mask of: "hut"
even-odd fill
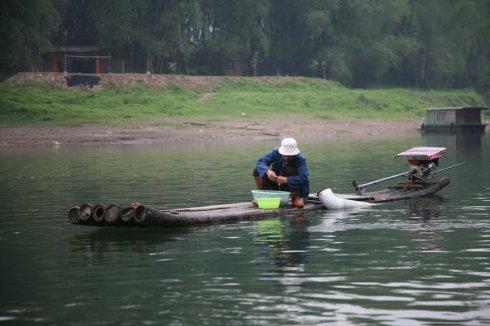
[[[60,47],[51,49],[43,53],[41,57],[41,70],[45,71],[74,73],[95,74],[114,72],[125,72],[123,71],[113,71],[116,70],[124,70],[124,68],[120,69],[114,69],[113,65],[120,66],[120,62],[113,62],[110,53],[102,50],[97,47]]]
[[[422,132],[467,132],[484,133],[485,131],[486,124],[482,123],[481,118],[481,112],[488,108],[480,107],[447,107],[445,108],[428,108],[426,111],[426,117],[422,127]]]

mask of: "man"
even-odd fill
[[[296,140],[292,138],[286,138],[281,141],[281,147],[277,148],[273,148],[271,152],[258,159],[253,175],[258,189],[263,190],[277,190],[290,191],[292,194],[292,204],[299,209],[303,207],[309,194],[309,175],[306,160],[298,148]]]

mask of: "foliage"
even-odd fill
[[[164,90],[156,90],[143,86],[132,88],[114,87],[98,91],[65,89],[29,86],[24,87],[4,85],[0,85],[0,119],[2,126],[22,125],[36,123],[63,125],[83,123],[118,124],[127,123],[134,120],[151,120],[158,124],[158,118],[186,118],[215,119],[272,117],[282,115],[286,112],[296,113],[306,117],[332,119],[361,118],[396,119],[405,118],[422,118],[427,107],[468,105],[483,105],[482,97],[471,90],[434,91],[426,91],[411,89],[348,89],[337,83],[308,78],[297,79],[285,78],[283,82],[258,82],[246,77],[231,81],[213,90],[215,95],[204,101],[200,100],[197,92],[175,87]]]
[[[486,0],[307,0],[119,0],[86,1],[82,0],[6,0],[1,2],[1,38],[2,46],[0,75],[6,75],[35,66],[34,59],[45,45],[64,46],[95,45],[108,50],[116,57],[124,59],[128,72],[180,73],[187,74],[223,74],[231,61],[238,61],[243,67],[242,72],[246,75],[288,75],[315,76],[337,81],[347,86],[359,87],[400,86],[431,88],[460,88],[473,87],[484,95],[490,88],[490,2]]]
[[[0,80],[15,72],[34,68],[41,51],[46,49],[50,44],[50,37],[52,32],[57,29],[60,17],[60,1],[52,0],[5,0],[0,2]]]

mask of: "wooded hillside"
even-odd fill
[[[430,88],[453,88],[474,87],[482,93],[488,92],[490,84],[490,1],[484,0],[239,0],[97,0],[5,0],[0,2],[0,75],[4,78],[16,72],[35,69],[40,53],[48,48],[64,46],[96,46],[109,51],[115,57],[124,59],[128,72],[170,73],[200,75],[222,75],[232,65],[238,64],[242,75],[269,75],[312,76],[335,80],[352,87],[399,86]]]

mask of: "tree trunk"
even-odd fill
[[[178,25],[178,32],[179,48],[179,52],[182,62],[184,66],[184,70],[186,75],[188,75],[188,66],[185,54],[184,55],[183,48],[182,37],[180,19],[180,15],[179,15],[177,23]]]

